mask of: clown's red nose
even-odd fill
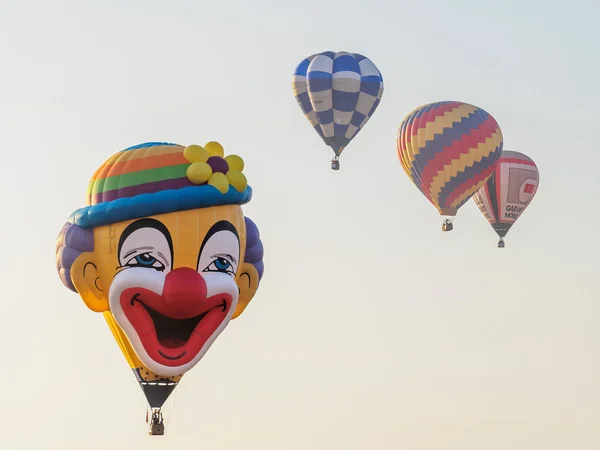
[[[203,302],[206,298],[207,292],[206,282],[200,274],[191,268],[182,267],[174,270],[167,274],[165,281],[163,293],[163,300],[170,313],[169,315],[175,319],[181,319],[190,318],[203,313]]]

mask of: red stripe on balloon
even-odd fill
[[[491,166],[458,186],[455,190],[450,193],[446,200],[446,205],[450,205],[462,194],[475,186],[475,185],[484,180],[491,175],[495,168],[495,165],[492,164]]]
[[[448,102],[426,112],[421,112],[424,108],[413,113],[413,117],[407,122],[404,135],[407,143],[412,141],[412,136],[417,134],[418,129],[424,128],[428,123],[432,122],[437,118],[442,116],[452,110],[463,105],[461,102]],[[416,130],[414,127],[416,125]]]
[[[423,170],[420,177],[424,185],[428,186],[426,190],[429,190],[429,186],[434,177],[447,165],[451,164],[452,161],[458,158],[463,154],[467,154],[472,148],[476,148],[479,144],[485,142],[486,139],[491,137],[495,131],[491,126],[491,122],[488,119],[476,128],[472,129],[469,133],[462,136],[460,140],[454,141],[449,147],[444,147],[442,152],[438,153],[427,165]]]

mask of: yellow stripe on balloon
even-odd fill
[[[158,146],[149,147],[142,149],[144,151],[129,151],[119,152],[114,155],[105,162],[102,167],[113,164],[125,162],[154,156],[159,156],[174,153],[179,153],[182,151],[181,146],[175,145],[168,145],[162,146],[156,145]]]
[[[400,158],[401,165],[403,169],[410,179],[414,181],[411,171],[411,167],[407,166],[406,160],[404,156],[401,157],[403,158]]]
[[[444,115],[436,117],[433,121],[427,122],[425,126],[417,129],[415,134],[411,136],[410,156],[411,162],[415,160],[416,155],[419,154],[420,150],[426,146],[428,141],[434,140],[435,135],[442,134],[445,128],[451,128],[454,123],[459,122],[478,109],[472,105],[464,104],[445,113]],[[414,143],[417,143],[416,149]]]
[[[485,157],[492,153],[497,147],[502,137],[501,133],[495,132],[492,136],[488,137],[484,142],[479,143],[477,147],[469,149],[469,152],[461,154],[459,158],[455,158],[450,165],[446,165],[432,180],[430,184],[429,189],[432,197],[437,205],[437,197],[443,188],[449,181],[467,168],[473,166],[476,162],[480,162]]]
[[[455,199],[451,206],[455,207],[459,204],[466,198],[472,195],[480,189],[487,181],[492,174],[491,172],[490,175],[483,180],[479,183],[475,185],[471,188],[463,193]]]
[[[406,132],[402,137],[404,144],[404,151],[401,153],[403,154],[406,166],[405,170],[412,182],[418,185],[420,184],[420,177],[419,179],[420,172],[419,168],[415,167],[414,148],[413,142],[406,142],[407,134]]]
[[[407,145],[405,141],[405,134],[399,131],[398,134],[397,139],[403,142],[397,144],[399,157],[400,162],[403,169],[411,181],[415,184],[415,180],[411,172],[412,166],[407,157],[406,152]]]
[[[415,159],[414,153],[415,151],[414,146],[412,141],[410,142],[406,142],[406,135],[402,137],[405,139],[404,148],[404,152],[403,150],[404,157],[408,164],[410,164],[410,169],[414,168]],[[418,172],[418,168],[415,168],[417,171]]]
[[[143,152],[137,151],[129,151],[119,152],[113,155],[104,162],[96,171],[88,183],[87,194],[89,196],[93,189],[94,184],[96,181],[98,176],[102,171],[106,176],[106,167],[118,163],[122,163],[148,157],[181,152],[181,146],[173,145],[167,146],[157,146],[145,148]]]

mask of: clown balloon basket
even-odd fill
[[[504,248],[505,246],[505,244],[503,238],[499,238],[501,239],[498,242],[498,248]]]
[[[446,232],[447,231],[452,231],[453,229],[453,225],[452,220],[453,219],[447,218],[443,221],[442,226],[442,231]]]
[[[149,435],[154,436],[160,436],[164,435],[164,424],[161,409],[159,408],[153,408],[152,413],[149,430]],[[148,424],[148,412],[145,419]]]
[[[331,169],[334,170],[339,170],[340,165],[339,164],[339,158],[340,157],[336,156],[332,159],[331,164]]]

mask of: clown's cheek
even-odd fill
[[[232,298],[234,303],[237,304],[239,293],[239,289],[234,279],[231,275],[224,273],[212,272],[203,272],[202,274],[206,283],[207,291],[207,296],[210,297],[220,294],[228,294]]]

